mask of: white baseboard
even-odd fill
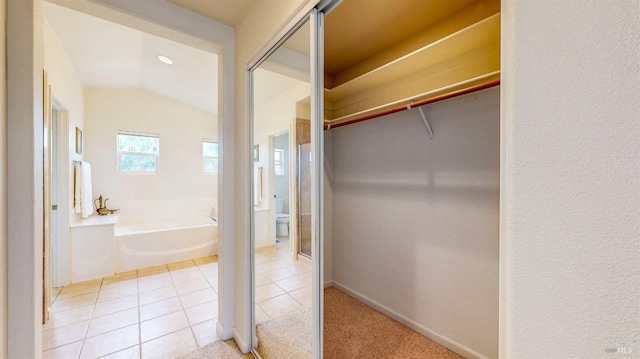
[[[487,359],[489,358],[451,339],[425,327],[371,299],[358,292],[351,289],[335,281],[332,281],[332,285],[336,288],[346,293],[371,307],[410,328],[421,334],[431,340],[467,358],[482,359]],[[327,283],[325,283],[325,288],[327,287]]]
[[[240,335],[234,330],[234,339],[239,348],[242,353],[247,353],[251,351],[251,344],[249,343],[247,343],[242,340]]]
[[[234,332],[233,328],[227,328],[225,329],[220,322],[216,322],[216,333],[219,339],[225,340],[232,339],[234,336]]]
[[[325,281],[324,286],[325,289],[333,286],[333,281],[331,280],[327,281]]]

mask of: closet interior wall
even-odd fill
[[[409,110],[328,131],[330,154],[325,164],[328,193],[331,197],[331,218],[326,220],[331,226],[331,258],[329,276],[332,284],[464,356],[494,358],[498,356],[499,200],[500,88],[488,89],[423,107],[436,137],[431,140],[417,109]]]

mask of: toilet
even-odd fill
[[[289,214],[282,213],[284,205],[284,200],[276,198],[275,203],[276,201],[276,233],[277,237],[288,237],[289,233]]]

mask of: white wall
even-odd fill
[[[254,163],[256,174],[259,167],[263,167],[263,196],[260,201],[260,207],[270,208],[271,206],[269,199],[273,199],[273,194],[269,190],[274,187],[269,183],[271,168],[269,161],[270,157],[269,148],[269,137],[274,134],[284,131],[291,131],[295,127],[296,113],[296,102],[308,97],[310,93],[310,85],[307,83],[299,83],[299,84],[287,90],[278,96],[256,107],[254,118],[254,143],[259,145],[260,154],[259,161]],[[257,77],[255,81],[260,81],[262,77]],[[290,138],[288,142],[295,141],[295,139]]]
[[[67,177],[66,193],[60,193],[58,203],[61,209],[66,205],[67,214],[67,218],[57,217],[58,233],[54,238],[51,250],[53,264],[56,268],[52,274],[53,286],[67,285],[70,281],[69,254],[69,225],[80,220],[80,214],[74,213],[74,186],[73,182],[74,174],[73,160],[82,160],[84,155],[75,153],[75,132],[76,126],[84,131],[84,100],[83,85],[73,65],[50,24],[45,17],[43,24],[44,68],[47,73],[47,82],[51,87],[51,94],[62,104],[67,115],[68,127],[66,149],[60,151],[63,155],[67,153],[66,165]],[[64,171],[65,167],[60,166],[59,171]],[[60,142],[61,147],[66,145]]]
[[[127,88],[85,88],[86,112],[84,140],[85,158],[92,166],[94,199],[102,194],[104,198],[109,198],[108,207],[121,209],[119,223],[162,221],[208,214],[217,202],[217,175],[204,174],[202,160],[202,139],[217,139],[217,121],[216,116],[143,89]],[[120,173],[117,169],[117,130],[159,134],[159,174],[132,174]]]
[[[501,356],[507,358],[585,358],[622,356],[618,354],[606,354],[604,350],[622,347],[635,340],[632,357],[637,357],[640,347],[640,143],[640,55],[638,35],[640,31],[640,3],[636,0],[586,1],[503,1],[502,76],[503,166],[501,210],[502,293],[501,304]]]
[[[495,88],[432,105],[427,114],[436,137],[432,141],[416,109],[333,130],[333,162],[332,177],[333,199],[333,279],[339,288],[345,288],[405,319],[418,330],[467,357],[498,357],[498,276],[499,128],[499,88]]]

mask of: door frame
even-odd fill
[[[323,117],[324,110],[323,91],[324,84],[323,63],[324,50],[323,45],[323,31],[324,13],[315,7],[301,10],[297,15],[268,48],[247,67],[245,75],[247,80],[246,84],[248,123],[245,134],[248,141],[246,153],[250,156],[253,152],[254,134],[253,92],[254,84],[253,72],[300,28],[309,21],[310,27],[310,63],[311,111],[311,136],[313,145],[312,188],[312,206],[313,210],[312,219],[312,246],[314,250],[312,254],[312,304],[313,317],[312,350],[314,358],[322,358],[322,348],[323,338],[322,334],[323,302],[323,264],[322,225],[323,167],[319,164],[323,163],[324,148],[323,137],[324,124]],[[247,158],[249,165],[249,186],[244,190],[248,191],[249,245],[248,253],[250,298],[247,309],[250,317],[251,342],[250,349],[256,358],[261,356],[254,350],[258,345],[258,339],[256,335],[255,298],[255,217],[253,211],[253,205],[255,201],[253,187],[255,179],[255,172],[252,158]],[[328,1],[323,9],[334,2]]]
[[[0,328],[0,356],[13,357],[40,357],[42,353],[42,329],[43,207],[43,122],[43,101],[42,70],[44,66],[43,49],[43,0],[8,1],[5,14],[6,22],[6,115],[7,135],[5,171],[7,179],[7,196],[1,201],[7,205],[7,215],[1,223],[6,230],[7,245],[4,266],[12,271],[0,270],[0,274],[6,277],[6,287],[0,301],[5,304],[6,326]],[[101,4],[81,1],[64,4],[71,9],[212,52],[219,56],[218,128],[220,153],[218,191],[219,231],[222,239],[219,243],[219,289],[217,335],[224,340],[234,338],[235,308],[234,247],[235,243],[234,182],[234,95],[235,41],[232,27],[211,21],[168,2],[150,6],[136,2],[129,2],[107,7]],[[21,204],[9,206],[12,202]]]
[[[70,248],[69,243],[69,217],[71,197],[71,183],[70,165],[71,157],[69,151],[70,136],[69,131],[69,112],[61,101],[52,92],[51,97],[51,108],[52,112],[51,123],[52,132],[56,135],[55,141],[52,141],[53,148],[52,165],[56,167],[52,173],[55,177],[52,182],[52,195],[55,190],[57,196],[57,200],[55,204],[58,206],[57,213],[57,218],[54,223],[56,230],[52,237],[51,247],[52,275],[52,287],[59,287],[69,284],[70,280],[69,252]],[[56,117],[54,111],[58,113]]]
[[[289,135],[289,158],[287,158],[289,168],[288,181],[288,192],[289,199],[288,212],[291,218],[291,213],[292,209],[291,202],[292,187],[291,182],[291,160],[290,162],[291,154],[290,152],[291,148],[291,123],[286,129],[282,129],[269,133],[268,139],[269,149],[269,192],[270,196],[269,200],[270,216],[270,225],[273,225],[273,230],[270,229],[270,235],[274,236],[269,238],[268,243],[275,245],[277,242],[277,231],[275,201],[275,166],[274,162],[275,144],[275,137],[277,137],[285,134]],[[291,225],[291,220],[290,221],[290,228],[289,232],[290,246],[291,251],[291,240],[292,236]]]

